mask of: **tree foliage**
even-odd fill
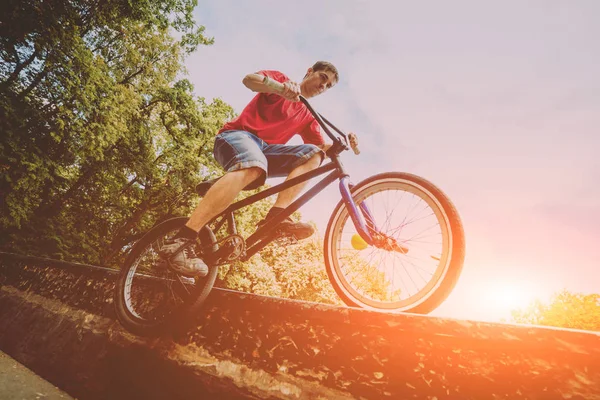
[[[547,304],[537,300],[524,309],[517,309],[512,312],[512,321],[518,323],[559,327],[566,328],[600,331],[600,294],[592,294],[572,293],[566,290],[555,294]]]
[[[121,0],[63,1],[48,2],[28,1],[8,1],[3,4],[0,80],[0,161],[2,172],[0,179],[2,247],[14,251],[105,265],[111,264],[122,249],[158,220],[187,213],[196,200],[193,189],[197,183],[217,170],[212,154],[213,137],[224,121],[234,115],[231,107],[218,99],[208,105],[203,98],[195,98],[189,81],[182,79],[184,56],[201,45],[210,45],[213,40],[203,35],[204,27],[197,27],[192,17],[195,0],[152,0],[133,2]]]
[[[323,262],[322,241],[317,238],[313,238],[291,245],[283,244],[279,242],[272,243],[245,263],[238,262],[222,267],[217,285],[231,289],[263,295],[332,304],[342,304],[328,279]]]

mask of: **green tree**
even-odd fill
[[[0,158],[0,211],[1,247],[7,250],[106,265],[114,264],[127,246],[155,222],[170,216],[188,213],[197,199],[192,190],[197,182],[218,172],[211,152],[213,137],[223,122],[233,116],[232,108],[218,99],[208,105],[203,98],[194,98],[191,82],[182,78],[184,57],[201,45],[210,45],[214,40],[203,35],[204,27],[197,27],[192,17],[195,0],[182,0],[129,2],[121,0],[63,2],[3,1],[0,49]]]
[[[572,293],[566,290],[564,290],[555,294],[547,304],[537,300],[531,303],[528,307],[512,311],[512,321],[518,323],[549,326],[597,331],[600,331],[600,294],[592,294]]]
[[[322,242],[319,238],[315,237],[293,244],[277,241],[269,245],[245,263],[238,262],[222,267],[220,272],[218,286],[241,291],[270,296],[323,303],[334,304],[342,304],[328,279],[323,261]]]

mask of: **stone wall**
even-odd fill
[[[178,338],[146,339],[129,334],[115,321],[112,300],[115,271],[95,267],[28,258],[17,258],[4,254],[0,259],[0,349],[72,395],[83,399],[104,398],[187,398],[358,399],[501,399],[600,399],[600,334],[580,331],[445,319],[417,315],[385,313],[265,297],[218,289],[212,291],[194,329]]]

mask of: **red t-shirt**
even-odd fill
[[[223,127],[218,133],[228,130],[243,130],[254,134],[269,144],[285,144],[296,134],[300,135],[305,143],[319,145],[324,144],[320,126],[305,105],[301,102],[293,102],[273,93],[258,93],[244,109],[238,117],[227,123]],[[263,70],[256,73],[268,76],[268,77],[282,83],[290,79],[280,71]]]

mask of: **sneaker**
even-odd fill
[[[208,266],[195,254],[194,247],[196,247],[192,245],[187,247],[181,252],[178,253],[174,258],[170,260],[171,268],[176,272],[187,277],[206,276],[208,273]],[[160,249],[163,256],[167,257],[174,253],[183,245],[189,241],[183,238],[178,238],[169,241],[164,245]]]
[[[290,218],[292,217],[288,217],[282,221],[277,228],[277,231],[283,236],[292,236],[299,240],[305,239],[313,235],[314,229],[311,225],[301,222],[295,222]],[[259,228],[270,220],[264,219],[257,224]]]

